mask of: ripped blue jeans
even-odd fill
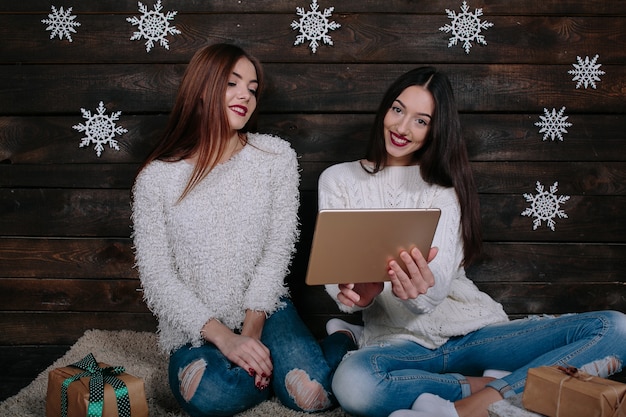
[[[331,382],[335,369],[347,351],[357,348],[351,338],[345,334],[335,333],[319,344],[299,316],[291,301],[285,300],[286,306],[268,317],[264,325],[261,341],[270,350],[274,368],[271,385],[271,389],[260,390],[255,386],[254,377],[249,375],[247,371],[233,364],[212,344],[205,344],[199,347],[183,346],[171,354],[169,365],[169,382],[172,392],[183,409],[192,417],[228,416],[242,412],[253,407],[274,395],[287,407],[300,411],[318,411],[330,408],[336,405],[336,401],[331,392]],[[185,386],[189,378],[195,378],[199,372],[202,376],[194,392],[190,394]]]
[[[460,337],[454,337],[437,349],[429,349],[411,341],[394,339],[378,345],[370,345],[348,354],[337,369],[333,381],[333,390],[341,406],[351,415],[373,417],[379,416],[386,417],[392,412],[399,409],[410,409],[413,402],[421,393],[428,392],[454,402],[470,395],[471,391],[466,376],[481,376],[485,369],[511,371],[510,375],[490,382],[487,386],[497,390],[505,398],[523,391],[528,369],[544,365],[567,365],[577,367],[591,374],[604,377],[620,371],[626,356],[626,315],[611,310],[551,317],[532,317],[489,326]]]

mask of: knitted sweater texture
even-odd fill
[[[197,346],[203,342],[199,332],[207,320],[214,318],[233,330],[241,330],[246,309],[262,311],[269,315],[281,306],[281,298],[289,294],[284,282],[298,236],[299,176],[296,154],[287,141],[271,135],[248,134],[248,144],[238,153],[212,170],[182,201],[178,201],[194,167],[186,161],[173,162],[153,161],[140,172],[133,187],[133,235],[137,265],[146,303],[158,320],[160,346],[167,353],[187,343]]]
[[[366,308],[349,308],[338,302],[339,308],[347,313],[362,309],[365,330],[359,345],[364,346],[392,339],[412,340],[428,348],[436,348],[444,344],[450,337],[463,335],[489,324],[507,321],[508,318],[501,305],[482,292],[466,277],[464,269],[461,265],[463,258],[463,245],[460,222],[460,207],[454,189],[426,183],[420,175],[419,166],[390,166],[375,174],[367,173],[357,161],[335,165],[326,169],[319,178],[319,208],[441,208],[441,216],[432,245],[439,248],[437,256],[429,265],[435,277],[435,285],[414,300],[403,301],[393,295],[390,283],[386,282],[383,292]],[[327,285],[326,290],[333,299],[337,300],[338,285]]]

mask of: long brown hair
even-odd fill
[[[374,163],[373,173],[383,170],[387,159],[384,134],[384,118],[396,98],[409,86],[420,86],[426,88],[432,94],[435,104],[435,109],[428,134],[423,147],[413,154],[415,162],[419,163],[421,176],[426,182],[454,188],[460,204],[462,233],[464,245],[464,259],[463,263],[466,267],[479,256],[482,248],[482,241],[480,208],[478,196],[470,165],[466,146],[462,136],[460,120],[451,84],[447,76],[433,67],[420,67],[401,75],[388,89],[383,97],[377,112],[366,151],[366,159]]]
[[[228,80],[238,60],[244,56],[254,65],[257,75],[258,87],[256,91],[257,101],[263,84],[263,73],[259,61],[239,47],[231,44],[215,44],[202,48],[196,52],[189,63],[182,78],[173,108],[170,114],[166,128],[159,142],[140,169],[156,159],[171,162],[183,160],[193,156],[197,157],[194,169],[186,186],[180,197],[179,202],[216,166],[226,151],[227,142],[230,137],[230,125],[227,118],[225,98]],[[240,133],[248,132],[256,127],[256,108],[248,122],[240,131]],[[246,135],[240,135],[243,142]]]

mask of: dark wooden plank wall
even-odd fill
[[[401,73],[417,65],[435,64],[450,75],[457,97],[482,203],[486,257],[468,271],[478,285],[504,304],[511,316],[611,308],[626,311],[625,271],[626,199],[626,64],[626,2],[594,0],[469,1],[470,12],[483,7],[483,20],[494,24],[483,32],[488,46],[474,44],[467,55],[460,45],[447,47],[449,36],[438,28],[450,23],[445,8],[461,14],[461,1],[410,1],[319,0],[320,11],[335,6],[330,19],[342,26],[329,33],[335,45],[321,43],[315,55],[306,44],[293,46],[298,31],[290,29],[298,6],[309,12],[311,1],[163,0],[163,12],[178,11],[172,23],[182,34],[168,35],[169,51],[156,44],[148,54],[143,41],[128,40],[136,29],[125,18],[141,15],[134,0],[80,2],[31,0],[24,2],[0,1],[0,354],[10,366],[17,351],[22,362],[58,354],[90,328],[153,330],[156,323],[142,301],[130,240],[129,192],[137,166],[151,149],[163,127],[186,63],[199,47],[216,41],[236,42],[262,59],[270,82],[261,104],[260,131],[275,133],[291,141],[300,156],[302,172],[302,238],[289,281],[299,309],[316,334],[322,336],[325,319],[338,311],[321,289],[304,286],[303,280],[316,209],[316,189],[318,174],[330,164],[360,158],[377,103],[388,84]],[[107,113],[122,111],[117,124],[129,131],[118,138],[120,151],[106,148],[99,159],[91,146],[78,148],[83,134],[71,128],[84,122],[81,107],[94,114],[101,100]],[[557,218],[554,232],[544,224],[534,231],[531,218],[520,215],[529,205],[522,194],[534,194],[537,181],[547,189],[558,182],[557,194],[571,197],[561,205],[568,218]],[[72,41],[51,39],[42,22],[53,6],[71,8],[79,23]],[[571,126],[561,140],[543,140],[536,123],[545,110],[564,108]],[[604,74],[594,88],[577,88],[569,72],[579,57],[596,56]]]

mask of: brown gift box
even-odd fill
[[[573,368],[543,366],[536,368],[529,369],[522,400],[523,406],[528,410],[550,417],[626,417],[626,384],[590,375]]]
[[[76,367],[68,366],[50,370],[48,381],[46,401],[46,417],[61,417],[61,386],[66,379],[84,371]],[[89,385],[90,377],[83,377],[69,384],[67,392],[67,417],[86,417],[89,403]],[[128,390],[131,410],[131,417],[148,417],[148,409],[143,380],[125,372],[115,376],[125,383]],[[108,384],[104,384],[104,396],[103,417],[118,417],[117,403],[114,388]],[[110,366],[99,362],[98,367],[103,368]]]

